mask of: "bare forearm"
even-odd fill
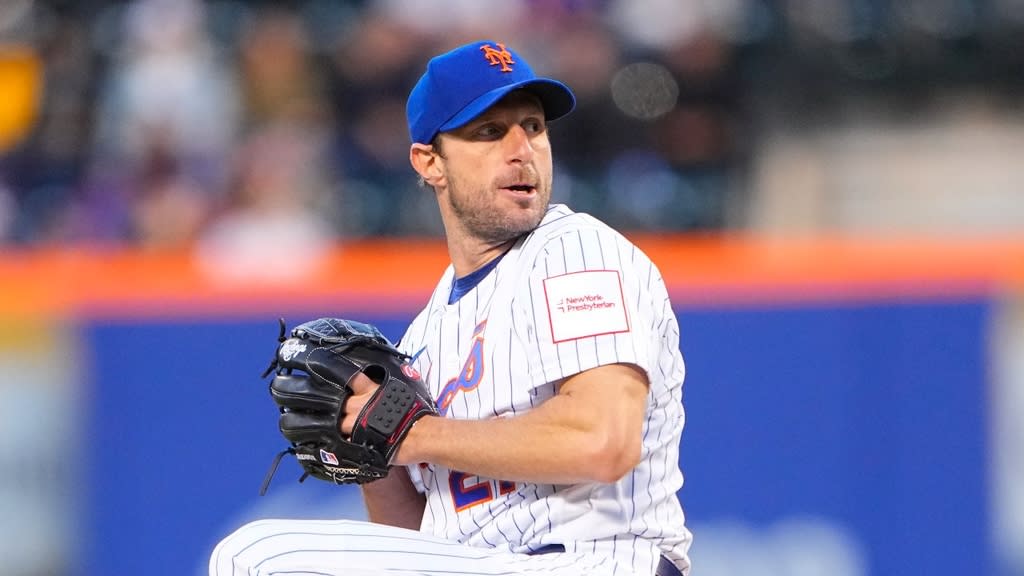
[[[398,455],[402,462],[431,462],[454,469],[483,476],[508,480],[563,484],[594,481],[613,482],[634,465],[639,457],[641,417],[611,418],[597,426],[583,418],[575,418],[577,408],[568,397],[559,396],[549,400],[532,412],[517,417],[485,420],[455,420],[436,417],[425,417],[414,426]],[[637,424],[633,426],[614,426],[617,422]]]
[[[415,489],[406,469],[402,467],[396,467],[384,478],[361,486],[364,501],[370,521],[377,523],[417,530],[420,526],[425,506],[425,497]]]

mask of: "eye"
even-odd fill
[[[473,133],[474,137],[481,140],[492,140],[500,138],[504,132],[497,124],[491,123],[485,123],[476,128]]]
[[[522,125],[525,131],[531,134],[539,134],[545,131],[546,126],[543,120],[538,118],[531,118],[524,121]]]

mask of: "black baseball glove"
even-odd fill
[[[283,319],[276,355],[263,377],[274,374],[270,387],[271,396],[280,408],[279,429],[291,446],[278,455],[261,488],[261,494],[265,492],[281,458],[286,454],[294,454],[306,472],[299,481],[311,476],[337,484],[370,482],[386,476],[393,456],[415,421],[427,414],[437,414],[433,400],[419,376],[408,363],[409,357],[398,351],[376,327],[359,322],[332,318],[321,318],[296,326],[287,338]],[[380,385],[360,413],[350,437],[343,437],[340,428],[347,399],[352,395],[351,380],[360,371]]]

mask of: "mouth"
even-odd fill
[[[515,184],[502,187],[501,189],[517,196],[528,196],[532,195],[536,192],[536,188],[534,186],[527,184]]]

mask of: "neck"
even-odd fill
[[[460,239],[449,233],[447,240],[448,250],[455,272],[455,276],[461,278],[475,271],[509,249],[514,244],[515,239],[510,240],[496,244],[489,244],[476,239]]]

